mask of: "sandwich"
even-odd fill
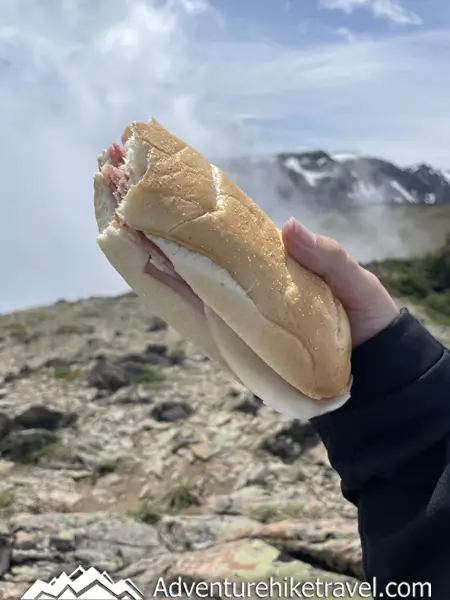
[[[99,231],[97,242],[108,261],[155,315],[159,316],[212,360],[218,363],[269,407],[288,417],[306,420],[338,408],[349,399],[351,384],[351,336],[347,316],[341,304],[324,281],[298,264],[286,251],[279,229],[261,208],[222,170],[210,162],[199,152],[170,133],[153,118],[149,123],[134,122],[124,130],[120,144],[114,143],[98,157],[98,170],[94,175],[94,208]]]

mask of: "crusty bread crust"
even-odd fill
[[[217,282],[197,277],[197,281],[187,280],[196,293],[272,368],[291,385],[316,400],[341,396],[347,391],[350,378],[351,337],[348,320],[342,306],[322,279],[302,267],[287,255],[279,230],[269,217],[220,169],[211,164],[198,152],[171,134],[154,120],[148,123],[134,123],[124,132],[123,141],[127,142],[134,135],[148,154],[148,168],[138,183],[132,187],[116,211],[119,217],[131,227],[171,240],[207,257],[224,269],[243,290],[255,308],[251,312],[231,289],[222,287],[222,295],[218,294]]]

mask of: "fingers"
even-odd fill
[[[365,277],[365,272],[355,260],[349,256],[343,247],[336,241],[330,238],[312,233],[295,219],[290,219],[284,226],[282,230],[283,241],[287,250],[296,261],[307,269],[321,276],[328,284],[334,293],[345,303],[350,303],[357,297],[365,294],[367,290],[367,281]]]

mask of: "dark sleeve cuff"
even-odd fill
[[[311,420],[313,426],[326,446],[331,464],[339,474],[344,485],[350,489],[357,489],[370,478],[376,476],[385,477],[438,441],[450,431],[450,354],[406,309],[402,309],[398,318],[386,329],[354,351],[352,358],[352,371],[354,379],[350,398],[342,408]]]

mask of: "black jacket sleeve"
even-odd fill
[[[310,421],[326,446],[331,464],[340,476],[342,492],[345,498],[357,506],[365,575],[370,584],[376,579],[377,597],[427,598],[430,586],[433,600],[450,599],[450,354],[407,310],[402,309],[400,316],[386,329],[354,351],[352,361],[354,381],[351,397],[344,407]],[[415,592],[410,584],[411,595],[405,595],[408,586],[402,585],[396,597],[392,583],[415,583]],[[424,583],[430,584],[421,591],[419,585]]]

